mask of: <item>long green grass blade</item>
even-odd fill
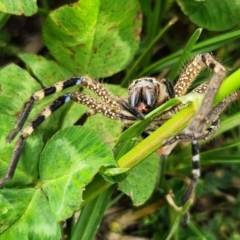
[[[105,191],[86,205],[82,210],[72,237],[71,240],[93,240],[98,229],[100,223],[102,219],[104,213],[108,205],[107,204],[110,200],[110,198],[114,189],[114,185]]]

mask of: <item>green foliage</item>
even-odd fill
[[[218,0],[207,1],[203,0],[190,1],[186,0],[178,0],[179,5],[180,5],[183,12],[196,24],[204,28],[214,31],[221,31],[228,30],[235,27],[239,27],[239,21],[237,20],[240,13],[240,7],[239,9],[240,0],[227,1],[229,0],[222,0],[220,5]]]
[[[32,0],[20,0],[16,2],[12,2],[11,0],[1,0],[0,3],[0,11],[5,13],[19,15],[31,16],[37,12],[37,6],[36,1]]]
[[[61,235],[61,230],[59,225],[54,217],[50,208],[49,207],[48,201],[42,190],[38,189],[29,189],[5,189],[1,190],[1,206],[5,211],[1,216],[1,220],[2,224],[1,228],[1,232],[5,231],[1,235],[1,239],[13,239],[17,238],[22,239],[59,239]],[[23,229],[30,229],[27,231]]]
[[[240,108],[233,105],[227,112],[217,134],[221,134],[221,141],[210,147],[205,143],[201,153],[203,169],[207,168],[197,188],[196,197],[201,200],[205,198],[210,201],[220,197],[224,199],[223,204],[217,202],[216,206],[199,211],[193,210],[191,224],[185,229],[180,228],[181,219],[192,203],[188,202],[182,209],[178,210],[166,202],[165,197],[171,189],[176,196],[174,200],[178,204],[185,188],[181,180],[187,181],[190,171],[190,153],[187,147],[178,147],[161,167],[160,173],[158,156],[155,152],[162,144],[163,140],[175,135],[185,128],[200,106],[202,97],[197,95],[189,95],[176,99],[172,99],[147,115],[145,120],[138,122],[122,133],[122,124],[99,115],[89,118],[83,128],[72,126],[88,108],[69,102],[42,124],[27,140],[13,179],[0,192],[0,239],[57,239],[64,238],[63,233],[69,239],[93,240],[117,183],[118,189],[130,197],[134,205],[146,210],[153,203],[161,201],[160,210],[151,215],[145,213],[145,218],[141,221],[143,232],[139,234],[154,239],[220,239],[226,236],[230,239],[237,239],[239,235],[239,193],[234,194],[227,189],[239,189],[235,186],[239,179],[239,171],[236,167],[240,162],[239,135],[231,128],[239,126]],[[34,92],[72,76],[81,75],[89,75],[95,78],[111,77],[117,85],[107,84],[107,88],[117,96],[127,97],[126,85],[133,79],[171,68],[171,73],[167,75],[169,79],[175,80],[183,65],[194,54],[215,51],[219,59],[229,59],[225,64],[233,73],[223,83],[215,99],[214,105],[240,87],[240,74],[238,61],[240,31],[237,27],[239,11],[238,1],[222,1],[222,5],[215,1],[177,1],[185,15],[178,13],[179,7],[171,1],[144,1],[87,0],[65,5],[52,11],[46,0],[39,3],[38,15],[43,14],[46,18],[42,26],[42,36],[47,50],[41,55],[26,53],[19,47],[12,44],[11,38],[3,28],[7,23],[10,14],[32,15],[37,11],[35,2],[27,1],[20,1],[16,4],[0,1],[0,30],[0,49],[4,56],[18,57],[26,66],[26,70],[13,63],[0,69],[0,176],[4,176],[14,149],[15,140],[10,144],[6,144],[6,137],[11,131],[24,104]],[[191,103],[144,140],[138,138],[152,120],[165,110],[179,103]],[[27,122],[31,121],[41,110],[58,96],[70,91],[78,91],[77,86],[42,100],[36,104]],[[205,72],[197,78],[196,85],[209,78],[209,74]],[[81,208],[82,211],[76,225],[72,215]],[[71,216],[72,224],[64,228],[62,223]],[[181,35],[186,23],[190,34],[186,36]],[[213,33],[205,29],[218,31],[231,30],[220,34]],[[164,174],[175,177],[169,180],[164,178]],[[121,71],[121,82],[115,74]],[[201,28],[196,28],[187,17]],[[87,94],[91,94],[88,90],[82,90]],[[226,215],[223,206],[229,211]],[[142,29],[142,14],[144,20]],[[215,170],[216,163],[219,171]]]
[[[80,75],[87,74],[93,77],[103,77],[110,76],[123,69],[132,58],[138,47],[139,40],[139,36],[141,29],[141,16],[140,7],[137,0],[131,1],[122,1],[118,2],[111,0],[96,0],[94,1],[80,1],[69,6],[64,6],[51,13],[46,20],[43,27],[43,37],[46,45],[57,61],[76,75]]]
[[[132,169],[129,174],[125,181],[119,183],[119,190],[123,192],[129,196],[132,200],[134,205],[137,206],[141,205],[147,201],[149,197],[152,193],[154,189],[158,174],[158,170],[157,172],[156,169],[159,169],[159,159],[157,155],[158,154],[152,154],[139,164],[138,167]],[[138,191],[142,189],[144,191]]]

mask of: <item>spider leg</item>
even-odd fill
[[[203,60],[206,58],[210,58],[208,57],[214,58],[208,53],[204,54],[200,54],[195,57],[182,71],[174,87],[175,94],[177,97],[185,95],[188,89],[192,83],[196,78],[201,71],[207,66],[206,62]]]
[[[94,115],[95,113],[94,111],[90,110],[87,111],[79,117],[79,118],[74,124],[74,126],[83,126],[89,117],[90,116]]]
[[[184,194],[181,200],[181,204],[183,205],[188,201],[194,197],[194,194],[197,183],[199,178],[201,174],[200,169],[200,163],[199,144],[198,140],[206,140],[216,132],[220,126],[220,119],[216,118],[203,134],[196,139],[195,136],[191,135],[187,135],[183,133],[176,136],[164,142],[164,146],[161,148],[165,148],[168,146],[175,146],[180,140],[180,142],[191,141],[192,155],[192,176],[191,181]],[[184,215],[183,220],[183,225],[186,225],[189,221],[189,214],[188,212]]]
[[[208,86],[205,92],[203,101],[198,111],[190,123],[188,127],[185,131],[188,134],[192,134],[196,137],[201,135],[203,132],[207,122],[208,122],[208,117],[207,119],[208,114],[211,109],[213,100],[221,84],[225,78],[226,76],[226,69],[220,63],[215,60],[211,54],[204,54],[200,56],[202,56],[202,60],[207,66],[213,70],[215,74],[213,76],[209,82]]]
[[[192,93],[197,93],[204,94],[204,99],[199,110],[194,117],[186,129],[181,133],[163,142],[163,146],[157,151],[161,154],[161,159],[166,159],[178,142],[184,141],[191,142],[192,150],[192,177],[191,182],[186,191],[182,199],[182,204],[184,204],[193,197],[194,192],[198,179],[200,176],[200,163],[199,146],[198,141],[208,139],[212,134],[216,132],[219,127],[219,115],[231,102],[236,100],[239,93],[233,93],[212,109],[212,103],[218,89],[225,78],[226,74],[226,70],[220,63],[215,60],[211,54],[206,53],[198,55],[184,68],[177,81],[174,87],[174,92],[177,97],[182,96],[186,93],[191,84],[202,70],[207,67],[213,70],[214,74],[210,81],[201,85],[193,90]],[[147,129],[148,132],[156,129],[156,126],[161,126],[167,120],[171,118],[174,114],[188,104],[180,104],[175,107],[163,113],[156,119],[157,121],[152,123]],[[184,222],[187,223],[189,218],[187,213],[184,217]],[[206,129],[207,124],[212,123],[213,124]]]
[[[200,169],[200,163],[199,144],[198,140],[206,140],[212,136],[218,129],[220,126],[220,119],[217,117],[212,123],[206,130],[203,134],[196,139],[196,137],[192,135],[182,133],[172,138],[165,141],[162,148],[163,149],[171,148],[170,149],[168,153],[169,155],[173,147],[179,142],[187,142],[191,141],[192,155],[192,176],[191,181],[184,194],[181,200],[181,204],[183,205],[188,201],[194,197],[194,194],[197,183],[199,178],[201,174]],[[189,213],[187,212],[183,217],[183,225],[184,225],[188,224],[189,220]],[[216,112],[216,109],[213,108],[212,112]],[[208,115],[213,115],[212,113]]]
[[[113,108],[118,108],[120,104],[127,112],[128,112],[135,117],[135,119],[143,120],[144,119],[144,115],[140,112],[138,111],[127,102],[122,99],[123,98],[116,97],[101,84],[98,82],[88,77],[85,77],[82,82],[82,85],[94,92],[97,95],[110,107]]]
[[[200,161],[199,148],[199,144],[197,140],[193,140],[191,143],[192,153],[192,176],[191,181],[184,194],[182,197],[181,202],[183,207],[185,205],[187,201],[193,198],[194,198],[195,189],[199,178],[201,174],[200,171]],[[183,217],[183,225],[187,225],[190,219],[189,212],[187,212]]]
[[[20,136],[15,146],[14,152],[11,160],[6,173],[5,176],[0,179],[0,188],[6,184],[13,176],[15,171],[21,154],[24,144],[24,138],[21,136]]]
[[[193,140],[191,143],[192,153],[192,176],[191,181],[189,185],[186,190],[181,199],[181,205],[184,206],[186,202],[193,198],[194,196],[196,186],[199,178],[201,174],[200,171],[200,161],[199,148],[199,144],[197,140]],[[161,149],[167,149],[169,145],[169,149],[170,151],[168,153],[169,155],[171,151],[176,145],[178,143],[179,139],[175,138],[174,139],[170,139],[170,141],[166,143],[166,141]],[[187,212],[183,217],[183,225],[187,225],[189,221],[189,212]],[[165,155],[161,155],[162,160],[163,159],[165,159],[168,157]]]
[[[125,124],[131,124],[135,122],[138,118],[138,113],[140,112],[137,112],[137,116],[132,114],[132,111],[130,111],[123,106],[123,102],[127,104],[124,100],[118,100],[120,104],[110,106],[104,102],[100,102],[91,97],[81,93],[76,92],[71,94],[71,100],[78,103],[88,106],[91,110],[92,111],[87,114],[92,114],[99,113],[111,119],[124,121],[122,122]]]
[[[92,110],[92,114],[96,113],[100,113],[108,118],[121,120],[127,124],[131,124],[135,122],[137,117],[132,115],[132,113],[128,111],[120,104],[112,104],[111,107],[105,102],[100,102],[86,95],[81,93],[76,92],[74,93],[70,93],[59,97],[50,105],[44,108],[42,112],[25,128],[23,130],[17,142],[6,174],[0,181],[0,187],[6,184],[6,182],[10,180],[13,176],[22,151],[25,139],[32,134],[35,129],[47,118],[54,112],[70,100],[87,106]],[[121,103],[125,101],[122,99]]]
[[[96,94],[106,103],[111,107],[116,107],[120,105],[133,115],[134,115],[136,119],[144,119],[143,115],[134,108],[132,107],[126,102],[119,98],[112,95],[103,85],[87,76],[81,77],[73,77],[55,84],[54,85],[39,91],[33,94],[30,98],[25,104],[17,123],[16,124],[13,131],[9,135],[7,138],[7,142],[11,142],[18,133],[22,128],[33,107],[35,101],[39,101],[45,97],[73,86],[81,84],[92,91]]]
[[[237,100],[239,96],[240,92],[240,91],[238,91],[233,93],[226,98],[221,102],[219,103],[209,111],[205,118],[207,122],[205,123],[207,124],[210,122],[212,122],[210,126],[200,135],[196,137],[194,134],[189,133],[185,131],[165,141],[164,140],[163,146],[172,144],[173,143],[177,141],[185,141],[202,140],[206,140],[216,132],[220,126],[220,120],[218,116],[224,111],[229,104]]]
[[[14,152],[10,161],[10,163],[6,173],[4,177],[0,179],[0,187],[4,186],[13,176],[15,171],[22,152],[24,144],[24,140],[30,135],[31,135],[36,128],[48,117],[55,111],[65,104],[67,102],[70,100],[70,94],[69,94],[58,97],[51,105],[50,105],[44,108],[44,109],[27,127],[23,129],[22,133],[21,133],[17,142],[14,149]]]
[[[85,77],[73,77],[63,81],[59,82],[50,87],[44,89],[34,93],[30,98],[25,104],[20,116],[15,126],[13,131],[11,132],[7,138],[7,142],[11,142],[22,128],[32,109],[34,105],[35,101],[39,101],[45,97],[55,93],[63,90],[64,89],[77,85],[81,84],[84,78]]]
[[[164,144],[172,145],[176,142],[181,141],[192,141],[192,176],[190,184],[187,189],[183,196],[181,201],[183,205],[189,200],[193,197],[198,180],[200,176],[200,162],[199,147],[198,140],[206,140],[216,132],[220,125],[220,121],[218,116],[222,113],[229,104],[237,99],[239,92],[235,92],[233,93],[213,108],[211,107],[212,103],[217,91],[225,77],[226,71],[224,67],[219,63],[209,54],[202,54],[201,57],[203,62],[215,72],[212,78],[208,84],[204,83],[191,92],[204,93],[204,97],[205,96],[200,108],[188,127],[183,133],[176,136],[165,142]],[[186,225],[189,221],[189,213],[187,212],[183,218],[183,224]],[[204,131],[204,129],[209,122],[213,124]]]
[[[130,108],[132,107],[125,102],[123,101],[118,103],[126,110],[131,113],[138,119],[144,119],[142,114],[136,110],[134,109],[136,108]],[[86,121],[87,121],[88,117],[93,115],[96,114],[92,109],[86,112],[81,116],[80,117],[74,124],[74,126],[83,126]],[[133,121],[130,120],[126,125],[130,125],[135,122],[135,117]],[[95,105],[96,107],[98,103],[98,102],[95,101]],[[93,102],[94,101],[91,97],[91,102]],[[81,102],[81,100],[77,100],[75,101],[79,101],[80,104]],[[121,115],[117,116],[121,119]],[[108,108],[108,106],[105,106],[105,108]],[[103,104],[101,104],[102,106],[100,107],[103,107]],[[86,99],[86,95],[84,98]],[[115,113],[113,112],[113,114],[117,114]],[[130,117],[131,119],[133,118],[131,117]],[[122,121],[124,119],[123,117]],[[100,113],[102,113],[101,111]]]

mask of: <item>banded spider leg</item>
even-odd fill
[[[22,128],[32,109],[35,101],[39,101],[45,97],[73,86],[81,84],[92,91],[102,99],[102,101],[98,101],[91,97],[81,93],[77,92],[69,93],[59,97],[50,105],[44,108],[42,112],[27,126],[23,130],[20,135],[16,144],[9,166],[5,175],[0,181],[0,187],[4,186],[13,176],[19,160],[24,144],[24,140],[33,133],[34,130],[47,118],[54,112],[62,106],[69,101],[74,101],[74,102],[88,106],[95,113],[100,113],[105,116],[109,118],[122,121],[127,124],[135,122],[138,119],[144,119],[143,115],[139,112],[133,107],[132,107],[122,98],[113,96],[105,87],[96,81],[86,76],[82,77],[73,77],[61,82],[59,82],[52,86],[39,91],[33,94],[30,98],[25,104],[21,114],[13,130],[10,134],[6,140],[10,143]]]
[[[210,138],[218,129],[220,125],[220,121],[219,116],[231,102],[235,101],[238,97],[238,93],[234,92],[221,102],[212,108],[213,100],[218,90],[226,75],[226,71],[224,67],[219,63],[209,54],[200,55],[203,63],[214,71],[214,74],[208,84],[204,83],[191,92],[200,93],[204,94],[204,98],[199,110],[191,121],[188,126],[183,132],[176,136],[164,141],[163,148],[168,148],[172,149],[171,146],[175,146],[179,142],[191,142],[192,152],[192,177],[191,182],[183,196],[181,201],[183,205],[189,200],[193,197],[198,180],[200,176],[200,164],[199,145],[198,141],[202,140],[206,140]],[[184,217],[183,224],[187,224],[189,220],[189,214],[187,213]],[[210,124],[209,128],[207,126]]]

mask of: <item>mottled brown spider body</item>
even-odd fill
[[[147,78],[142,78],[134,80],[132,84],[129,87],[128,102],[131,106],[135,108],[140,112],[145,113],[145,114],[149,112],[165,102],[170,98],[170,94],[167,88],[168,85],[166,85],[167,80],[163,79],[159,81],[155,78],[150,78],[145,77]]]

